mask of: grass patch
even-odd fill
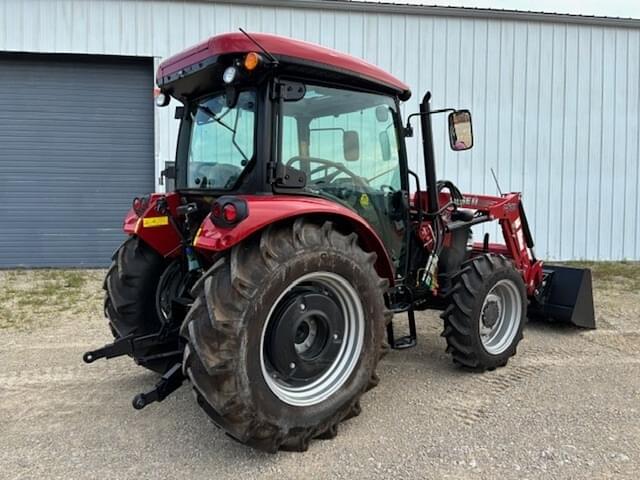
[[[69,272],[65,272],[63,276],[63,283],[65,288],[69,288],[78,289],[82,287],[86,282],[86,278],[80,273],[76,271]]]
[[[640,262],[566,262],[566,265],[582,268],[587,268],[591,269],[595,285],[602,283],[609,287],[617,284],[624,290],[637,292],[640,288]]]
[[[101,284],[104,270],[51,270],[20,270],[0,271],[0,329],[12,328],[27,329],[34,326],[53,324],[58,317],[79,317],[93,315],[100,310],[102,295]]]
[[[106,270],[96,270],[47,269],[49,270],[0,270],[0,329],[28,329],[55,324],[63,320],[74,320],[80,323],[103,318],[103,295],[102,284]],[[615,308],[621,302],[637,302],[640,297],[640,262],[566,262],[565,265],[592,269],[595,294],[605,308]]]

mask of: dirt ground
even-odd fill
[[[479,375],[457,370],[445,354],[440,321],[436,313],[418,314],[419,346],[407,351],[390,353],[380,365],[381,385],[364,396],[362,415],[341,425],[338,437],[330,441],[314,441],[307,453],[262,454],[233,442],[211,424],[195,402],[189,388],[183,388],[163,402],[137,412],[131,408],[131,397],[154,384],[157,377],[123,358],[83,365],[81,353],[110,340],[102,312],[101,282],[105,271],[0,271],[0,478],[310,478],[501,478],[638,478],[640,463],[640,264],[597,264],[594,269],[598,330],[588,331],[530,322],[517,356],[504,369]],[[402,329],[403,319],[397,318],[398,330]]]

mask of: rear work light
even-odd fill
[[[234,197],[224,196],[219,198],[212,204],[211,211],[211,221],[217,226],[228,228],[232,227],[248,217],[248,206],[245,200]]]
[[[169,95],[161,91],[159,92],[158,92],[155,98],[155,103],[157,107],[165,107],[169,104],[171,99]]]
[[[237,70],[235,66],[230,66],[225,69],[225,70],[223,74],[223,79],[224,83],[228,84],[232,83],[235,79],[237,75]]]

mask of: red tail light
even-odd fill
[[[227,196],[218,198],[218,200],[212,204],[211,213],[211,219],[215,225],[222,227],[229,228],[244,220],[248,215],[248,205],[243,199]]]
[[[217,202],[215,202],[212,207],[212,215],[215,217],[219,218],[221,217],[222,209],[221,205]]]
[[[142,216],[145,212],[149,205],[149,196],[144,196],[142,197],[135,197],[132,203],[132,207],[137,216]]]
[[[224,220],[228,223],[235,223],[237,219],[238,215],[237,209],[235,205],[231,203],[227,203],[223,208],[223,216]]]

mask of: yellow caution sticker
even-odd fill
[[[147,228],[152,227],[154,227],[165,226],[169,224],[169,220],[167,216],[162,216],[158,217],[152,217],[144,218],[143,221],[143,227]]]
[[[363,208],[365,208],[369,207],[370,203],[370,201],[369,197],[366,193],[362,193],[359,199],[360,206]]]

